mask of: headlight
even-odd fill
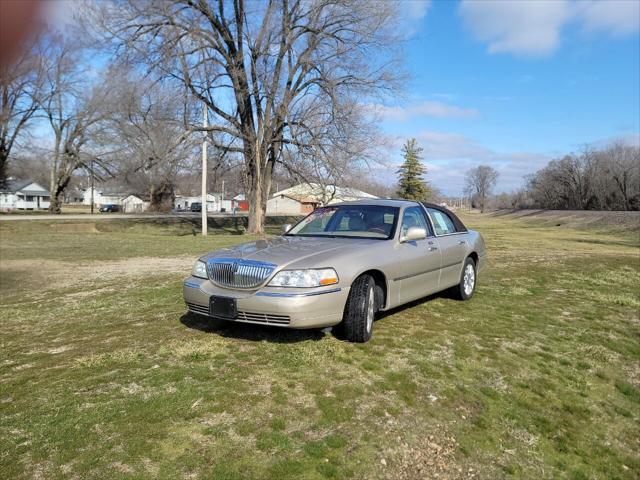
[[[194,265],[193,269],[192,270],[192,276],[202,278],[208,278],[206,265],[205,262],[198,260]]]
[[[269,283],[269,286],[306,288],[330,285],[338,283],[338,276],[335,270],[331,268],[323,269],[289,270],[280,271]]]

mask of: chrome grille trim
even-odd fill
[[[186,305],[191,312],[209,317],[233,321],[275,325],[290,325],[290,317],[285,315],[280,315],[252,312],[238,311],[238,316],[234,319],[212,316],[209,313],[209,307],[195,304],[190,302]]]
[[[275,264],[244,259],[228,258],[215,258],[207,261],[207,270],[209,278],[215,284],[226,287],[248,289],[257,287],[266,281],[277,267]]]
[[[240,321],[269,324],[288,325],[290,322],[290,316],[260,313],[246,312],[239,311],[238,314],[237,320]]]
[[[197,305],[197,304],[187,302],[187,306],[189,310],[195,313],[203,315],[209,316],[209,310],[208,306]]]

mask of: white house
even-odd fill
[[[26,210],[36,210],[47,209],[50,204],[50,192],[38,184],[30,180],[20,180],[8,179],[6,188],[0,190],[0,211],[10,211],[15,209]]]
[[[193,203],[202,203],[202,196],[190,196],[176,195],[174,201],[174,208],[177,210],[188,211]],[[220,212],[223,207],[223,203],[222,194],[216,193],[207,194],[207,212]]]
[[[320,203],[316,198],[300,196],[292,194],[278,194],[267,200],[267,206],[266,213],[272,215],[296,215],[307,214],[313,211]]]
[[[150,202],[145,200],[139,196],[133,194],[128,196],[123,200],[122,205],[122,211],[125,213],[139,213],[144,212],[149,208]]]
[[[300,215],[310,213],[316,206],[370,198],[379,198],[375,196],[359,190],[347,187],[341,187],[334,185],[322,185],[314,183],[308,184],[300,184],[290,188],[275,192],[267,202],[267,214],[273,215],[282,214]]]
[[[93,188],[94,191],[93,196],[93,201],[95,206],[110,205],[117,205],[122,206],[124,201],[130,194],[121,191],[106,189]],[[83,205],[91,205],[91,193],[92,187],[88,187],[83,194]]]

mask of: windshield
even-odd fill
[[[289,231],[286,235],[306,236],[352,237],[378,239],[389,239],[393,237],[397,222],[399,209],[395,207],[372,205],[344,205],[346,206],[326,207],[318,208]]]

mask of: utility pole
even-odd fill
[[[202,207],[201,209],[202,221],[201,219],[202,227],[202,235],[206,236],[208,231],[207,208],[207,132],[204,131],[202,150],[202,198],[201,203]],[[208,108],[205,103],[203,110],[203,127],[207,129],[208,123]]]
[[[94,161],[92,157],[91,162],[91,169],[90,167],[91,175],[91,191],[90,202],[91,200],[90,213],[93,214],[94,212]]]

